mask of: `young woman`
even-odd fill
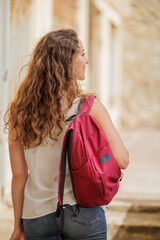
[[[85,69],[88,61],[85,55],[83,45],[74,30],[68,29],[61,29],[63,30],[53,31],[43,36],[34,49],[32,57],[29,63],[27,75],[20,86],[14,99],[9,106],[5,116],[6,122],[6,126],[9,130],[9,150],[12,173],[12,196],[14,212],[14,229],[12,234],[10,240],[34,240],[38,239],[49,240],[54,240],[58,239],[58,232],[60,223],[58,216],[53,222],[54,213],[56,210],[58,190],[58,173],[61,151],[63,137],[68,126],[65,121],[70,115],[77,114],[79,101],[81,97],[86,97],[78,84],[78,80],[85,80]],[[64,210],[65,218],[64,228],[62,233],[64,240],[92,240],[107,239],[107,231],[105,214],[100,206],[89,208],[80,208],[80,212],[78,216],[74,217],[68,209]],[[90,113],[104,130],[107,136],[114,156],[120,169],[125,169],[129,161],[128,153],[117,132],[105,107],[95,98],[92,108]],[[64,202],[72,205],[76,204],[72,191],[69,175],[67,173],[64,197]]]

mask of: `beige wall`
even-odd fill
[[[89,47],[89,56],[88,54],[90,73],[90,90],[92,91],[96,91],[97,94],[100,93],[100,78],[99,74],[100,62],[100,52],[99,50],[101,42],[100,33],[100,23],[101,25],[100,16],[101,18],[100,12],[92,2],[90,2],[90,6],[89,10],[90,12],[89,25],[89,40],[90,38]]]
[[[121,102],[122,106],[121,117],[121,121],[123,125],[132,128],[147,126],[154,127],[160,127],[160,4],[159,0],[151,1],[152,0],[147,1],[143,0],[139,1],[137,0],[132,1],[132,6],[130,16],[124,17],[123,22],[124,29],[123,42],[123,80],[121,90]]]
[[[75,18],[76,6],[76,1],[74,0],[55,0],[54,3],[54,26],[56,29],[61,28],[76,28]]]
[[[3,51],[2,43],[3,41],[3,34],[0,34],[0,44],[1,42],[0,47],[0,57],[1,55],[0,60],[0,91],[1,93],[2,80],[3,75],[2,77],[3,72],[2,74],[2,69],[3,59],[2,61]],[[4,32],[3,23],[2,25],[3,21],[3,3],[4,2],[0,1],[0,24],[1,22],[0,27],[0,33],[3,33]],[[1,104],[1,100],[0,98],[0,102]]]
[[[132,0],[121,0],[117,1],[109,0],[105,0],[109,5],[110,6],[115,10],[119,12],[120,14],[124,16],[128,16],[130,13]]]

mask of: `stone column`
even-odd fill
[[[54,20],[54,15],[53,17],[54,9],[54,0],[34,0],[32,9],[31,16],[32,21],[30,39],[31,45],[36,44],[39,39],[45,34],[50,31],[53,30]]]
[[[78,33],[79,37],[81,40],[84,46],[85,52],[86,52],[86,56],[88,55],[88,51],[89,31],[89,1],[87,0],[76,0],[76,11],[75,15],[76,29]],[[86,76],[86,80],[82,83],[85,89],[86,87],[86,86],[89,82],[89,64],[87,67]]]

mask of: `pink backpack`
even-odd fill
[[[58,209],[63,208],[63,198],[65,178],[66,162],[66,155],[68,155],[68,163],[72,184],[73,190],[77,203],[82,207],[91,207],[95,206],[106,205],[110,203],[110,202],[117,192],[119,188],[119,182],[121,178],[121,171],[118,166],[114,158],[112,153],[106,136],[104,132],[97,123],[94,118],[90,115],[90,111],[94,100],[94,96],[90,96],[87,100],[81,100],[79,106],[79,114],[72,116],[65,121],[72,121],[65,134],[63,141],[61,156],[61,161],[59,169],[58,205]]]

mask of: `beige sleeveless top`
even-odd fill
[[[47,138],[47,143],[42,144],[36,147],[25,150],[25,157],[28,167],[29,171],[29,175],[25,186],[24,197],[24,202],[23,207],[22,218],[34,218],[38,217],[54,212],[56,208],[58,200],[58,189],[59,167],[60,159],[61,155],[61,151],[62,143],[65,132],[68,127],[70,123],[66,124],[58,138],[57,142]],[[64,198],[64,203],[72,204],[76,203],[73,193],[69,174],[68,167],[67,168],[66,177],[65,181]],[[79,99],[76,99],[67,114],[67,118],[74,114],[78,114],[78,109]]]

